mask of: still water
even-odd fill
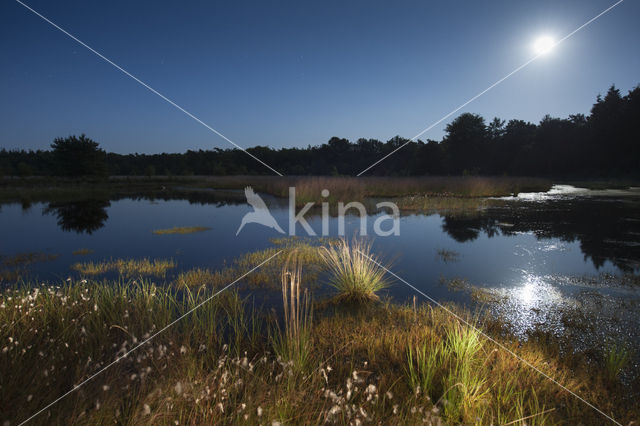
[[[373,244],[375,251],[392,262],[392,271],[439,302],[451,301],[493,310],[513,323],[515,332],[524,332],[532,327],[541,325],[563,332],[563,316],[578,309],[599,323],[598,329],[603,335],[621,337],[637,341],[640,261],[640,189],[617,191],[592,191],[556,185],[550,192],[491,200],[486,208],[476,212],[400,215],[400,236],[374,237]],[[249,223],[237,237],[236,232],[244,214],[252,210],[245,202],[242,192],[197,191],[184,196],[94,199],[28,204],[7,204],[0,206],[0,254],[6,259],[21,253],[43,253],[52,257],[28,265],[24,273],[33,281],[48,281],[80,277],[70,267],[74,262],[115,258],[172,258],[179,264],[175,272],[194,267],[219,268],[241,254],[271,246],[270,238],[282,236],[274,230]],[[287,230],[288,212],[284,201],[264,196],[277,222]],[[202,226],[212,228],[204,232],[182,235],[155,235],[151,231],[176,226]],[[414,290],[396,281],[386,293],[397,301],[405,301],[414,297]],[[348,216],[345,235],[354,235],[360,226],[360,217]],[[471,297],[473,287],[484,289],[497,304]],[[310,215],[307,220],[317,233],[321,230],[322,217]],[[83,247],[94,251],[80,257],[71,253]],[[338,232],[337,218],[330,218],[330,229],[334,235]],[[374,215],[368,218],[368,230],[373,230]],[[298,235],[304,235],[304,230],[298,227]],[[447,285],[453,278],[458,285]]]

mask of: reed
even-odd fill
[[[315,202],[362,201],[372,197],[387,198],[408,197],[400,203],[407,208],[414,209],[440,205],[442,203],[430,204],[432,199],[441,198],[447,206],[468,207],[467,203],[446,201],[450,199],[507,196],[524,192],[541,192],[551,189],[551,181],[539,178],[519,177],[440,176],[393,177],[303,176],[271,177],[262,176],[229,176],[204,178],[197,185],[226,189],[242,189],[246,186],[252,186],[256,190],[280,197],[289,197],[289,187],[296,187],[296,203],[301,206],[308,202]],[[329,190],[329,196],[325,198],[320,195],[323,189]],[[473,201],[472,205],[477,205],[479,201]],[[423,204],[425,199],[427,204]]]

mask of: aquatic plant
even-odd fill
[[[74,255],[86,255],[94,253],[94,250],[86,248],[80,248],[82,249],[75,250],[71,253]]]
[[[105,274],[110,272],[117,271],[120,275],[129,277],[137,275],[150,276],[164,276],[168,270],[176,267],[177,265],[173,259],[151,259],[147,258],[137,259],[120,259],[112,259],[99,262],[81,262],[71,265],[71,269],[78,271],[83,275],[90,276]]]
[[[337,244],[320,248],[320,253],[331,273],[330,283],[338,292],[338,299],[356,302],[369,301],[379,299],[377,292],[389,286],[385,276],[386,271],[380,264],[380,258],[371,252],[371,243],[361,239],[354,238],[349,244],[344,238]]]
[[[455,251],[442,248],[437,250],[437,255],[444,263],[457,262],[459,259],[460,255],[461,254]]]
[[[206,231],[212,228],[201,226],[193,226],[191,227],[176,227],[165,229],[161,229],[153,230],[152,233],[156,235],[184,234],[188,234]]]

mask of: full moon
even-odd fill
[[[544,54],[550,52],[554,46],[555,42],[552,37],[548,36],[542,36],[537,39],[534,43],[534,49],[537,54]]]

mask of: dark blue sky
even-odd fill
[[[398,134],[409,138],[531,57],[533,40],[544,33],[561,38],[612,4],[614,0],[537,1],[355,2],[308,2],[108,1],[61,1],[26,0],[25,2],[245,148],[261,144],[276,147],[318,145],[335,135],[349,138],[372,137],[384,140]],[[85,133],[109,151],[156,153],[231,146],[12,0],[0,2],[0,148],[47,148],[54,137]],[[545,113],[563,117],[576,112],[587,113],[597,94],[614,83],[625,92],[640,82],[640,3],[628,0],[461,111],[537,122]],[[447,120],[421,138],[439,139]]]

